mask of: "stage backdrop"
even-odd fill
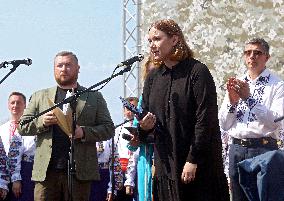
[[[234,75],[240,76],[245,72],[246,68],[243,61],[243,50],[245,41],[253,37],[263,37],[270,45],[270,50],[271,58],[267,65],[269,69],[273,71],[283,78],[284,78],[284,19],[284,0],[237,0],[233,1],[229,0],[218,1],[212,0],[156,0],[142,0],[142,25],[141,29],[142,33],[142,42],[143,52],[148,52],[147,35],[150,24],[156,20],[164,18],[170,18],[176,21],[181,27],[190,47],[194,52],[196,58],[208,66],[214,78],[217,89],[219,107],[225,93],[225,83],[228,77]]]

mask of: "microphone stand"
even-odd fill
[[[128,66],[119,72],[103,80],[102,81],[95,84],[90,87],[80,91],[78,91],[69,97],[45,110],[25,120],[22,120],[19,124],[22,126],[31,122],[35,119],[50,111],[51,111],[57,107],[59,107],[63,105],[64,104],[70,103],[75,100],[83,94],[87,92],[93,91],[92,90],[92,89],[101,85],[107,82],[108,82],[115,77],[131,70],[131,66],[132,65]],[[92,92],[96,91],[98,90],[95,90]]]
[[[11,64],[14,66],[10,69],[10,70],[8,74],[7,74],[0,80],[0,84],[11,74],[15,71],[20,64],[16,63]],[[4,61],[6,62],[2,62],[0,65],[0,70],[2,68],[6,68],[8,64],[8,62]]]
[[[119,75],[123,75],[123,73],[130,71],[132,65],[129,65],[119,72],[115,74],[113,74],[109,77],[95,84],[88,88],[81,91],[78,91],[69,97],[49,108],[35,115],[34,116],[20,122],[19,124],[22,126],[31,122],[35,119],[52,110],[63,105],[64,104],[70,103],[70,105],[72,109],[73,129],[71,143],[69,157],[70,162],[68,164],[68,177],[69,199],[71,201],[73,201],[73,179],[76,172],[75,166],[74,153],[74,138],[76,126],[76,104],[77,100],[80,96],[81,95],[87,92],[92,91],[92,89],[110,81],[110,80]],[[93,91],[97,91],[100,89],[97,89]],[[112,159],[112,162],[114,162],[114,159]],[[111,168],[114,170],[114,167]]]
[[[69,154],[68,169],[68,182],[69,196],[69,200],[72,201],[73,201],[73,179],[75,175],[76,171],[75,166],[74,151],[75,137],[75,133],[77,122],[76,112],[77,100],[73,99],[73,100],[70,104],[70,106],[72,110],[72,132],[70,150]],[[72,89],[72,93],[74,93],[74,89]]]

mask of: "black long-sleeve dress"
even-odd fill
[[[171,69],[167,68],[165,65],[160,68],[152,70],[145,81],[143,92],[143,107],[144,111],[149,111],[156,115],[159,126],[157,126],[154,132],[155,136],[154,160],[155,164],[155,187],[160,201],[225,201],[229,200],[228,185],[223,169],[221,151],[221,138],[218,120],[218,113],[216,89],[213,79],[208,69],[205,65],[194,59],[190,58],[182,61]],[[185,184],[181,183],[181,175],[185,162],[189,162],[197,164],[197,170],[195,180],[189,184]]]

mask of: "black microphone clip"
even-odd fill
[[[27,65],[28,65],[28,66],[32,64],[32,60],[30,58],[26,58],[28,59],[18,60],[9,61],[6,63],[10,64],[14,65],[13,66],[22,64]]]
[[[21,64],[23,64],[28,65],[28,66],[32,64],[32,60],[30,58],[26,58],[28,59],[19,60],[5,61],[0,64],[0,68],[6,68],[8,64],[12,64],[14,66],[12,67],[17,67]]]
[[[144,56],[141,54],[138,55],[133,57],[129,59],[124,61],[117,65],[117,67],[128,66],[129,66],[138,61],[140,62],[141,61],[144,59]]]
[[[123,106],[129,110],[134,114],[135,114],[138,120],[144,119],[142,118],[147,114],[141,110],[139,110],[136,106],[132,104],[128,101],[122,97],[121,96],[119,97],[122,102]]]

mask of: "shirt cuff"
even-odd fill
[[[8,186],[8,184],[9,182],[3,179],[0,179],[0,188],[4,189],[8,191],[9,191]]]
[[[15,172],[11,177],[11,182],[20,181],[22,180],[20,172],[15,173],[17,172]]]
[[[236,111],[237,105],[238,104],[235,105],[227,104],[227,108],[229,111],[229,113],[234,113]]]
[[[111,188],[110,190],[108,189],[107,193],[110,194],[112,193]],[[114,195],[117,196],[117,190],[114,190]]]
[[[135,187],[135,185],[134,181],[130,181],[129,179],[125,181],[124,186],[130,186]]]

